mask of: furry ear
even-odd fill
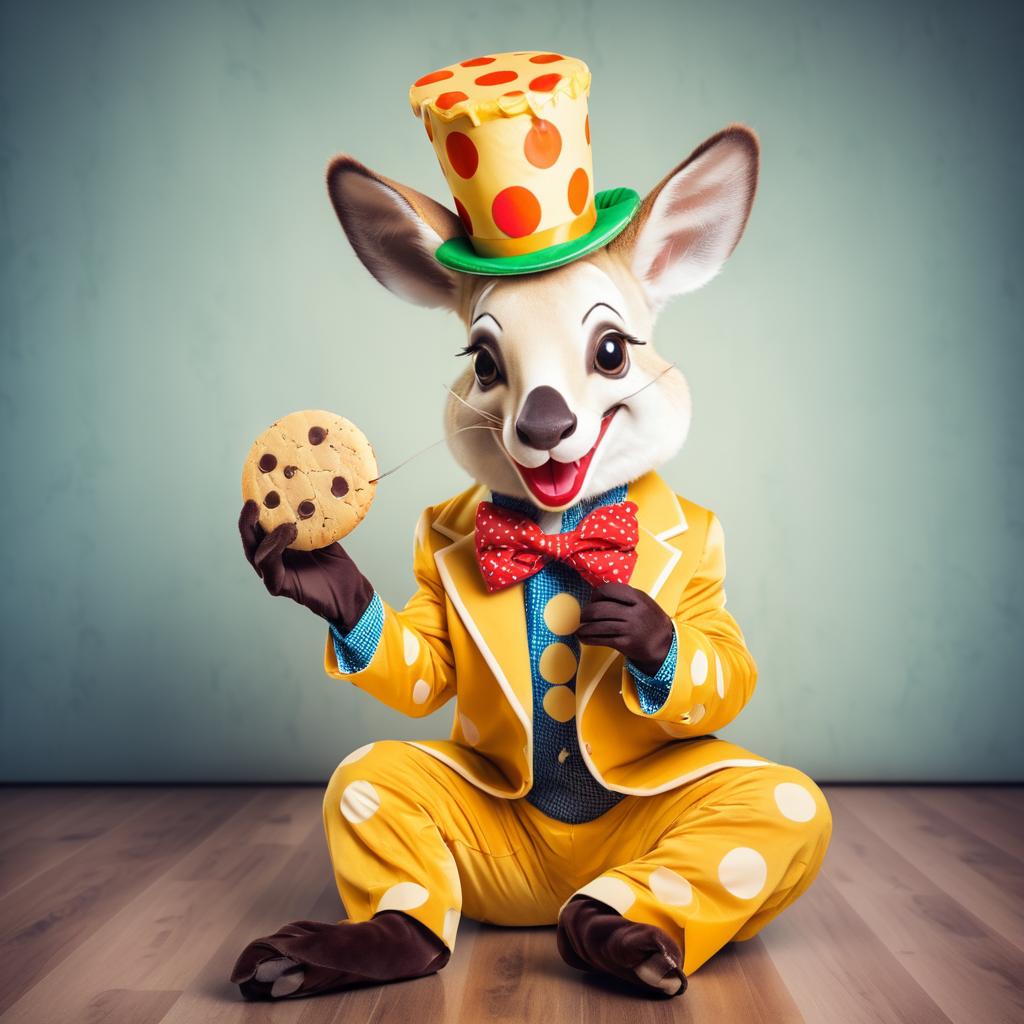
[[[448,269],[434,259],[433,253],[444,241],[464,233],[459,217],[440,204],[415,190],[378,175],[351,157],[338,155],[330,164],[327,171],[328,192],[336,214],[358,258],[377,280],[398,296],[419,305],[457,310],[461,290],[459,273]]]
[[[719,272],[741,237],[753,202],[758,176],[759,146],[755,133],[742,125],[733,125],[708,139],[658,184],[644,200],[634,221],[608,248],[623,258],[644,290],[651,308],[657,310],[673,297],[702,287]]]

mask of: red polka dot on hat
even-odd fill
[[[524,153],[529,163],[539,168],[547,168],[553,165],[557,160],[562,148],[562,140],[559,131],[551,122],[541,119],[535,119],[524,141]]]
[[[473,230],[473,226],[471,218],[466,208],[458,198],[454,198],[456,210],[467,232],[472,236]]]
[[[446,153],[453,169],[461,178],[468,179],[475,175],[479,162],[479,155],[476,147],[472,140],[464,133],[456,131],[450,133],[445,140]]]
[[[568,187],[568,203],[573,212],[578,215],[586,208],[589,191],[589,178],[584,168],[577,168],[570,179]]]
[[[492,86],[505,84],[514,81],[518,78],[518,74],[514,71],[508,70],[500,70],[481,75],[475,79],[475,84],[481,86]]]
[[[549,74],[536,77],[528,84],[532,90],[542,92],[549,92],[554,89],[563,76],[559,74]]]
[[[453,71],[446,69],[442,69],[423,76],[414,83],[416,87],[420,87],[446,80],[453,77]]]
[[[520,186],[510,186],[497,194],[492,203],[492,217],[497,227],[506,235],[513,238],[524,237],[533,233],[540,222],[542,213],[540,203],[535,195],[527,188]]]
[[[449,109],[457,103],[468,99],[467,93],[459,91],[451,91],[440,94],[435,101],[437,107],[443,110]]]

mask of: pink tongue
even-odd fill
[[[531,472],[532,483],[538,492],[545,497],[555,497],[570,491],[574,483],[578,469],[577,463],[562,463],[550,458],[546,464]]]

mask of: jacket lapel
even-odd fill
[[[474,534],[470,532],[447,547],[436,552],[435,559],[443,584],[460,617],[513,709],[524,725],[527,735],[531,735],[532,709],[532,686],[522,584],[491,593],[486,590],[476,559]]]

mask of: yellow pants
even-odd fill
[[[338,889],[351,921],[365,921],[384,909],[400,910],[417,919],[453,949],[460,915],[501,925],[555,924],[562,906],[576,893],[592,895],[633,921],[655,924],[685,949],[684,971],[690,975],[730,940],[749,938],[805,891],[820,868],[831,833],[831,815],[819,788],[799,770],[781,765],[722,769],[674,791],[647,797],[628,796],[595,821],[574,825],[551,819],[523,799],[509,801],[489,795],[428,754],[402,741],[379,741],[351,753],[333,774],[324,801],[325,828]]]

